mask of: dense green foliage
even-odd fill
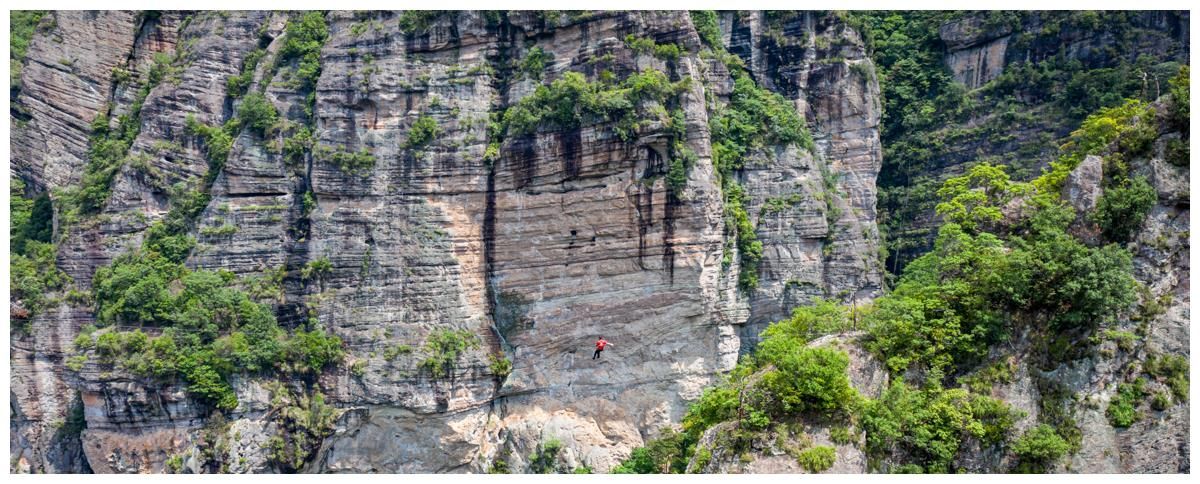
[[[807,471],[813,473],[819,473],[829,469],[835,463],[836,457],[835,448],[828,446],[815,446],[801,451],[797,457],[799,464]]]
[[[659,437],[648,442],[646,446],[635,448],[631,453],[630,457],[611,470],[612,474],[645,474],[668,473],[683,473],[687,466],[687,453],[683,451],[685,435],[670,429],[665,429]]]
[[[1181,402],[1187,401],[1190,387],[1188,374],[1189,370],[1188,358],[1184,356],[1171,354],[1154,355],[1146,360],[1144,367],[1146,373],[1165,383],[1170,389],[1176,401]]]
[[[362,175],[366,174],[376,164],[376,157],[368,150],[364,147],[358,151],[347,151],[340,149],[336,149],[326,145],[317,145],[313,151],[314,160],[321,162],[331,163],[335,165],[342,171],[346,173]]]
[[[238,107],[238,118],[243,126],[262,136],[278,122],[279,116],[275,106],[262,94],[256,92],[245,95]]]
[[[433,141],[440,133],[440,129],[435,119],[426,115],[422,115],[414,122],[409,131],[405,146],[411,149],[420,149]]]
[[[194,116],[189,115],[186,121],[185,128],[187,134],[201,138],[206,151],[206,157],[210,164],[210,169],[223,167],[232,149],[234,139],[240,128],[240,123],[235,117],[219,127],[207,125],[196,120]]]
[[[517,67],[517,72],[526,76],[536,81],[542,80],[547,63],[553,60],[553,54],[544,50],[539,46],[533,46],[526,54]]]
[[[1157,201],[1157,191],[1142,177],[1127,180],[1119,185],[1111,187],[1104,191],[1098,202],[1092,219],[1100,226],[1105,237],[1113,241],[1127,241],[1131,239]]]
[[[47,11],[11,10],[10,14],[10,88],[19,86],[22,65],[31,40]]]
[[[862,416],[862,426],[866,432],[868,452],[874,455],[908,455],[908,465],[916,465],[926,472],[950,473],[953,460],[968,439],[975,439],[986,445],[998,444],[1003,442],[1016,417],[1015,413],[1002,402],[991,398],[971,394],[965,389],[944,390],[935,385],[922,389],[913,388],[901,381],[896,381],[878,399],[866,403]]]
[[[967,231],[974,232],[994,226],[1002,217],[1001,208],[1016,196],[1021,194],[1021,185],[1011,183],[1004,166],[995,166],[985,162],[973,166],[965,176],[948,179],[936,193],[943,201],[936,206],[936,212],[948,221],[957,224]]]
[[[890,294],[877,300],[867,326],[874,340],[868,346],[885,358],[892,371],[901,372],[915,365],[923,369],[950,373],[964,370],[985,355],[988,347],[1013,331],[1014,318],[1039,321],[1056,331],[1090,331],[1128,308],[1134,303],[1131,254],[1114,245],[1091,249],[1066,233],[1067,224],[1075,217],[1071,210],[1057,201],[1057,195],[1025,198],[1029,214],[1015,225],[1021,230],[997,235],[981,229],[995,229],[1000,219],[999,206],[1044,184],[1044,178],[1027,185],[1009,182],[1003,171],[983,163],[961,177],[951,178],[940,191],[945,200],[938,208],[950,221],[941,228],[933,251],[913,261]]]
[[[720,29],[716,11],[708,10],[693,10],[688,13],[702,41],[710,48],[718,48],[722,46]]]
[[[1190,67],[1185,65],[1181,67],[1177,74],[1169,80],[1169,90],[1170,102],[1169,115],[1174,128],[1184,134],[1189,133],[1190,121]]]
[[[1060,190],[1067,177],[1087,155],[1106,155],[1105,160],[1106,181],[1121,181],[1127,174],[1126,158],[1145,153],[1156,135],[1151,123],[1154,117],[1154,110],[1145,102],[1130,100],[1120,105],[1101,109],[1086,118],[1078,129],[1074,131],[1062,147],[1062,154],[1050,164],[1050,170],[1032,183],[1045,194]]]
[[[540,443],[537,448],[529,457],[529,466],[532,473],[537,474],[548,474],[554,472],[558,455],[562,448],[562,443],[554,438],[545,442]]]
[[[10,319],[14,322],[12,329],[25,328],[18,321],[28,319],[51,304],[47,297],[50,293],[63,289],[70,281],[69,277],[58,268],[56,262],[57,247],[52,243],[53,209],[51,201],[46,193],[31,200],[25,197],[26,184],[16,177],[10,179],[10,277],[11,299],[21,303],[10,310]]]
[[[425,33],[429,28],[431,23],[439,17],[452,12],[433,10],[406,10],[401,15],[398,24],[401,31],[410,35]]]
[[[188,269],[180,262],[188,251],[176,249],[174,243],[156,245],[149,241],[145,250],[120,256],[112,265],[98,269],[94,281],[98,325],[118,327],[143,326],[163,328],[160,336],[150,338],[139,330],[131,332],[101,332],[95,340],[95,347],[102,362],[117,364],[137,375],[169,379],[181,377],[188,383],[188,391],[213,403],[220,409],[233,409],[238,403],[227,378],[236,373],[258,373],[273,369],[286,373],[315,373],[341,360],[341,340],[317,330],[309,331],[298,330],[290,338],[278,324],[270,308],[249,298],[247,294],[234,286],[235,280],[232,273]],[[190,246],[190,238],[179,243]]]
[[[285,33],[283,44],[276,58],[277,66],[296,61],[294,76],[300,80],[300,90],[307,91],[314,89],[321,72],[320,59],[320,51],[329,36],[328,29],[324,16],[321,12],[312,11],[304,14],[298,19],[293,19],[288,22]]]
[[[827,348],[810,348],[803,346],[804,340],[789,341],[785,338],[767,338],[757,355],[763,362],[774,365],[774,369],[764,372],[759,387],[770,397],[762,406],[781,415],[789,415],[811,413],[828,413],[845,411],[855,395],[847,377],[848,358],[844,352]]]
[[[264,446],[268,452],[268,460],[281,471],[291,473],[300,472],[324,439],[334,431],[338,410],[330,404],[325,403],[324,395],[317,391],[310,394],[294,392],[277,383],[272,389],[271,412],[267,415],[273,415],[278,433],[270,437]]]
[[[1034,167],[1055,154],[1064,135],[1090,113],[1119,106],[1129,98],[1153,100],[1179,66],[1173,59],[1180,58],[1178,43],[1148,52],[1138,39],[1157,38],[1163,34],[1136,18],[1141,12],[1103,11],[1019,12],[876,11],[850,13],[842,17],[864,33],[882,91],[883,109],[881,132],[884,164],[879,175],[881,231],[885,236],[893,272],[929,247],[937,233],[919,223],[936,204],[937,175],[950,166],[988,161],[1008,165],[1014,177],[1025,181],[1035,176]],[[967,33],[1012,31],[1007,44],[1006,64],[998,77],[972,90],[955,81],[946,62],[948,50],[939,31],[946,23],[966,17],[978,19],[979,23],[965,22],[957,27]],[[1093,50],[1063,48],[1102,34],[1107,41],[1102,55]],[[1187,144],[1176,144],[1179,153]]]
[[[648,54],[660,59],[670,61],[678,60],[685,52],[678,44],[671,43],[663,44],[658,44],[653,39],[629,34],[624,39],[625,45],[632,50],[639,54]]]
[[[432,378],[445,378],[451,374],[460,356],[470,349],[479,348],[479,337],[467,330],[458,330],[438,329],[429,334],[422,349],[425,358],[419,363],[419,368],[429,373]]]
[[[945,218],[933,250],[910,263],[891,291],[864,308],[848,307],[820,299],[767,328],[754,355],[743,360],[724,383],[705,391],[682,420],[683,432],[664,443],[653,440],[618,468],[624,472],[680,472],[684,469],[647,452],[652,445],[663,445],[689,458],[710,451],[696,446],[702,432],[724,422],[734,426],[722,431],[724,445],[736,450],[779,421],[845,415],[864,431],[872,469],[905,472],[952,472],[959,453],[969,448],[1002,448],[1010,442],[1020,461],[1016,471],[1038,472],[1080,446],[1080,432],[1070,410],[1071,393],[1050,380],[1040,381],[1040,426],[1018,439],[1008,434],[1018,414],[1001,401],[986,396],[994,383],[1012,380],[1011,361],[988,361],[999,344],[1022,332],[1038,342],[1031,357],[1055,366],[1080,354],[1063,349],[1087,343],[1093,334],[1120,334],[1111,324],[1130,313],[1137,299],[1130,252],[1116,244],[1089,247],[1066,231],[1076,218],[1073,210],[1059,199],[1059,167],[1028,183],[1012,182],[1003,167],[982,163],[941,185],[939,210]],[[1120,129],[1142,122],[1124,117],[1147,115],[1143,105],[1134,103],[1103,110],[1075,136],[1060,165],[1077,164],[1087,151],[1104,150],[1113,158],[1144,148],[1145,128]],[[845,382],[846,355],[834,349],[808,347],[805,343],[821,335],[853,329],[861,317],[868,334],[864,344],[891,370],[895,382],[877,399],[862,398]],[[1129,168],[1117,163],[1106,178],[1112,213],[1139,220],[1153,195],[1123,194],[1118,183],[1135,186],[1145,182],[1128,176]],[[1148,396],[1139,380],[1121,385],[1107,412],[1114,425],[1127,426],[1138,418],[1137,406]],[[1187,393],[1186,360],[1176,356],[1148,359],[1145,371],[1178,393]],[[1165,408],[1171,399],[1158,394],[1155,405]],[[947,389],[943,385],[957,379],[964,387]],[[923,378],[919,387],[901,378]],[[854,441],[847,431],[840,441]],[[1125,120],[1107,123],[1114,115]]]
[[[1013,452],[1020,458],[1019,471],[1028,472],[1041,472],[1070,451],[1071,447],[1066,440],[1059,436],[1053,427],[1045,424],[1040,424],[1024,433],[1020,438],[1015,441],[1012,447]]]
[[[23,180],[14,177],[10,179],[10,254],[25,254],[28,242],[43,242],[48,243],[52,241],[53,219],[53,204],[48,194],[43,193],[32,199],[25,197],[26,185]]]
[[[259,48],[249,53],[243,61],[242,70],[238,75],[232,76],[226,81],[226,91],[227,95],[233,98],[238,98],[246,94],[253,80],[256,68],[261,60],[267,55],[267,50]]]
[[[630,140],[636,134],[639,123],[637,112],[640,105],[650,102],[664,104],[684,90],[688,84],[689,79],[673,83],[660,71],[647,70],[633,74],[619,83],[604,75],[600,81],[589,82],[584,75],[576,72],[568,72],[548,85],[540,85],[534,92],[506,110],[493,130],[498,137],[529,135],[541,127],[563,130],[574,130],[591,123],[615,122],[614,129],[622,140]]]
[[[1142,378],[1138,378],[1131,382],[1119,384],[1116,395],[1110,400],[1106,411],[1106,415],[1113,426],[1121,428],[1128,427],[1142,418],[1142,414],[1137,408],[1146,395],[1145,382]]]

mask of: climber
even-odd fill
[[[596,348],[592,359],[598,359],[606,346],[611,344],[605,340],[601,335],[595,343]]]

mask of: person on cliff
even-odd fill
[[[593,360],[600,358],[601,353],[610,343],[605,340],[601,335],[596,342],[595,345],[596,348],[593,356]]]

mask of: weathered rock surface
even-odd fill
[[[875,181],[881,166],[879,87],[859,34],[833,14],[805,12],[773,17],[759,12],[721,12],[718,23],[724,49],[743,60],[756,83],[792,101],[815,137],[816,149],[764,145],[736,175],[764,252],[757,290],[738,288],[739,257],[723,263],[730,241],[712,155],[709,116],[733,91],[727,66],[701,51],[705,48],[687,12],[505,13],[453,12],[430,17],[427,27],[404,31],[397,12],[331,12],[312,105],[286,68],[274,68],[289,13],[240,11],[227,13],[54,12],[54,24],[33,37],[14,110],[12,171],[38,193],[77,187],[86,164],[90,124],[110,104],[113,115],[130,114],[138,94],[137,79],[167,55],[173,73],[146,94],[136,138],[100,216],[60,222],[58,264],[85,291],[96,269],[140,245],[146,229],[170,210],[172,191],[212,176],[211,200],[190,231],[199,242],[187,265],[250,277],[281,273],[281,293],[272,302],[281,325],[296,327],[309,318],[344,341],[348,361],[315,379],[277,382],[247,375],[233,381],[240,405],[221,415],[189,395],[180,383],[145,380],[94,361],[69,370],[73,339],[95,320],[91,305],[69,297],[33,319],[30,334],[12,334],[11,472],[272,472],[281,393],[319,389],[334,408],[332,429],[298,470],[309,472],[483,472],[499,461],[522,472],[541,443],[561,441],[560,466],[605,471],[680,417],[692,401],[755,343],[759,330],[817,296],[864,304],[882,289]],[[1169,138],[1160,139],[1150,160],[1132,161],[1159,191],[1159,202],[1133,244],[1137,277],[1165,307],[1146,323],[1145,339],[1134,351],[1095,356],[1049,371],[1019,363],[1011,381],[993,387],[993,395],[1026,412],[1018,431],[1037,423],[1040,377],[1062,380],[1079,402],[1074,413],[1088,444],[1057,471],[1188,472],[1189,403],[1154,412],[1127,430],[1113,430],[1103,412],[1130,364],[1150,353],[1189,354],[1189,171],[1162,161]],[[622,77],[646,68],[693,81],[671,108],[684,112],[684,145],[699,156],[678,197],[665,182],[669,137],[662,122],[649,119],[628,142],[602,121],[503,139],[496,157],[489,155],[489,118],[568,72]],[[215,127],[235,114],[239,103],[224,90],[252,50],[268,52],[251,77],[286,120],[312,124],[318,147],[373,155],[372,167],[354,174],[316,156],[291,161],[278,151],[279,136],[240,132],[220,173],[210,173],[202,142],[184,132],[188,115]],[[839,456],[831,472],[868,472],[864,441],[834,446],[828,425],[800,424],[785,440],[756,443],[750,459],[720,452],[721,425],[706,432],[701,443],[714,451],[702,470],[714,472],[802,472],[792,453],[801,445],[833,445]],[[991,80],[1013,59],[1012,30],[984,28],[977,22],[944,27],[952,71],[969,87]],[[434,379],[420,370],[420,347],[432,331],[466,329],[482,343],[462,356],[450,376]],[[817,341],[849,352],[851,381],[862,394],[876,397],[887,384],[887,371],[848,334]],[[1097,157],[1073,173],[1066,191],[1082,215],[1098,200],[1102,163]],[[627,34],[681,46],[683,55],[668,61],[626,46]],[[1012,457],[980,450],[958,464],[976,471],[1008,470]],[[1072,37],[1071,54],[1101,63],[1102,38]],[[431,117],[440,129],[431,142],[415,149],[407,142],[420,118]],[[550,54],[539,79],[515,68],[536,47]],[[307,262],[325,258],[333,269],[315,281],[300,277]],[[1147,13],[1145,28],[1174,32],[1176,17]],[[490,367],[491,356],[509,357],[513,372],[501,378]],[[602,334],[614,346],[592,361],[591,342]],[[1175,38],[1149,36],[1146,48],[1175,46]],[[402,344],[419,351],[384,357]],[[963,145],[973,154],[987,142]],[[1038,130],[1020,126],[1018,139]]]
[[[243,130],[212,186],[212,199],[192,231],[199,243],[187,264],[252,277],[281,267],[286,273],[276,312],[282,324],[295,324],[311,306],[319,323],[346,342],[348,364],[316,382],[338,411],[336,426],[303,469],[316,472],[481,472],[499,458],[521,471],[534,448],[550,438],[562,441],[564,466],[607,470],[661,428],[679,420],[690,401],[733,363],[760,328],[816,296],[869,299],[881,288],[873,181],[880,164],[878,88],[858,35],[831,15],[805,14],[787,21],[785,48],[763,40],[762,13],[721,14],[729,50],[743,57],[758,82],[792,100],[818,140],[816,152],[771,145],[740,175],[760,240],[767,246],[760,289],[747,293],[737,288],[737,265],[722,266],[726,237],[721,196],[710,157],[709,102],[724,102],[732,83],[724,64],[700,56],[703,46],[687,12],[610,12],[554,17],[515,11],[498,21],[475,11],[437,15],[424,30],[402,32],[397,12],[331,12],[316,90],[314,135],[320,147],[372,153],[376,163],[365,173],[350,173],[317,158],[291,164],[265,140]],[[14,132],[13,170],[39,192],[76,186],[86,162],[90,122],[108,103],[113,115],[130,114],[138,86],[113,74],[118,67],[137,79],[162,55],[171,57],[172,75],[149,91],[140,113],[140,129],[101,216],[63,228],[58,263],[85,290],[97,268],[140,244],[146,228],[166,214],[173,185],[198,183],[210,168],[201,143],[183,128],[188,117],[217,126],[237,111],[224,86],[254,48],[278,52],[287,14],[259,12],[140,15],[128,12],[56,12],[57,27],[34,37],[17,104],[30,116]],[[66,302],[35,320],[33,334],[14,338],[12,470],[37,472],[269,472],[267,441],[274,433],[272,392],[253,379],[238,382],[239,408],[218,417],[178,386],[135,378],[91,361],[76,373],[63,364],[80,327],[94,322],[88,306]],[[633,141],[621,141],[606,123],[506,139],[495,162],[485,161],[489,115],[533,93],[538,81],[511,71],[534,46],[551,55],[541,75],[547,82],[575,70],[594,80],[605,69],[622,76],[647,68],[694,80],[677,101],[687,123],[684,145],[700,155],[679,198],[664,184],[666,137],[662,123],[647,124]],[[383,351],[400,344],[418,348],[434,329],[465,329],[484,343],[462,357],[450,378],[434,380],[420,373],[416,353],[385,361]],[[267,57],[252,77],[286,119],[304,123],[306,100]],[[685,55],[669,62],[624,45],[626,34],[679,44]],[[87,427],[64,439],[52,436],[79,393]],[[440,134],[418,150],[406,146],[413,124],[421,115],[435,119]],[[333,270],[318,282],[300,280],[301,267],[327,257]],[[489,355],[505,355],[513,361],[513,373],[499,380],[489,369]],[[793,210],[762,215],[768,198],[798,197]],[[600,334],[614,343],[601,360],[591,360],[590,343]],[[70,70],[55,59],[64,51],[78,56]],[[316,203],[310,214],[302,207],[309,188]],[[211,468],[213,447],[225,465]]]

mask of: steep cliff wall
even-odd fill
[[[1167,91],[1166,81],[1188,60],[1190,49],[1189,12],[1164,11],[993,11],[905,13],[894,19],[889,11],[859,14],[874,38],[872,56],[880,64],[889,108],[883,131],[887,158],[879,177],[881,222],[889,252],[888,269],[898,274],[905,263],[930,249],[939,221],[934,212],[937,186],[945,179],[962,173],[980,161],[1005,164],[1016,179],[1030,180],[1057,156],[1059,146],[1090,112],[1134,98],[1152,101]]]
[[[325,472],[480,472],[500,461],[519,471],[545,442],[559,440],[563,465],[605,470],[680,416],[702,388],[733,365],[763,325],[816,296],[867,300],[881,289],[874,179],[880,167],[879,88],[857,32],[830,14],[721,13],[707,45],[687,12],[452,12],[446,13],[330,12],[316,58],[320,75],[309,88],[303,63],[276,62],[289,47],[286,31],[300,16],[265,12],[51,12],[32,38],[14,111],[12,170],[28,185],[27,197],[49,192],[56,205],[57,262],[85,296],[61,297],[12,336],[13,472],[262,472],[282,470]],[[285,328],[321,329],[341,338],[346,359],[318,376],[277,378],[247,374],[231,376],[238,407],[221,412],[187,391],[186,382],[143,378],[71,345],[82,328],[96,323],[94,304],[85,297],[97,269],[141,245],[149,229],[180,206],[179,193],[199,187],[210,197],[186,230],[199,241],[186,260],[193,269],[225,270],[244,280],[274,278],[279,291],[259,296]],[[679,91],[635,102],[633,131],[619,120],[592,115],[572,125],[542,122],[525,132],[496,135],[503,113],[558,81],[570,81],[576,71],[591,85],[614,85],[643,72],[662,72]],[[813,148],[764,139],[726,176],[714,165],[711,120],[738,102],[734,79],[743,69],[758,88],[778,94],[811,131]],[[82,214],[68,203],[96,158],[98,117],[132,135],[97,214]],[[239,84],[266,97],[282,121],[262,133],[234,129],[225,163],[213,163],[213,139],[196,136],[195,122],[216,127],[237,116],[247,102],[229,89]],[[448,375],[436,377],[420,366],[431,333],[461,329],[481,343],[463,352]],[[763,254],[748,270],[729,215],[735,207],[748,215]],[[279,436],[310,436],[298,461],[284,458]],[[601,360],[590,360],[590,342],[600,334],[615,344]],[[312,130],[311,142],[293,151],[299,126]],[[728,178],[745,192],[731,209]],[[742,271],[754,271],[758,285],[738,284]],[[690,151],[680,184],[674,161]],[[497,359],[511,361],[511,373],[496,369]],[[332,411],[310,396],[322,392]]]

